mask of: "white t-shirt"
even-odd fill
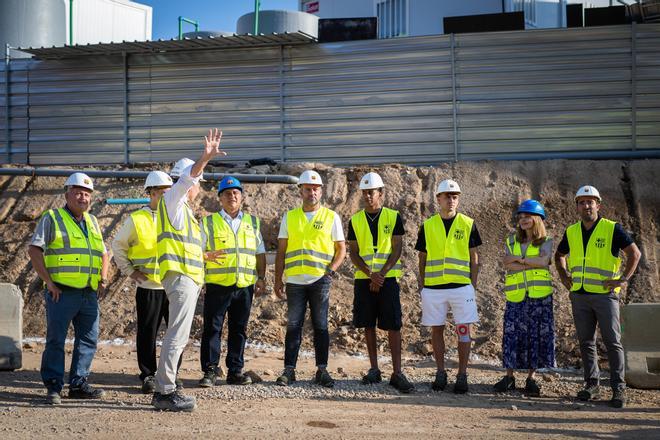
[[[331,233],[331,237],[334,242],[345,241],[342,223],[339,215],[335,212]],[[313,283],[320,279],[323,276],[313,276],[304,274],[287,277],[285,276],[287,283],[303,285],[308,285]],[[287,216],[287,212],[283,216],[278,235],[278,239],[288,239]],[[316,211],[305,212],[308,222],[312,219],[318,210]]]

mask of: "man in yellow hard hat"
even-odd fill
[[[350,220],[347,239],[349,243],[350,258],[355,267],[353,321],[356,328],[364,328],[371,368],[363,378],[363,384],[372,384],[381,382],[381,372],[378,366],[376,327],[388,332],[388,339],[391,353],[393,372],[390,379],[390,385],[404,393],[412,392],[415,388],[401,371],[401,328],[402,324],[399,279],[402,272],[400,257],[402,250],[402,238],[405,232],[403,222],[398,212],[383,206],[383,190],[384,184],[380,175],[373,171],[363,176],[359,184],[365,208],[356,213]]]
[[[434,391],[444,390],[447,384],[447,374],[444,368],[444,356],[445,352],[444,331],[447,314],[450,308],[454,319],[458,341],[459,366],[453,393],[466,393],[468,389],[467,370],[471,346],[470,325],[478,321],[478,314],[475,295],[478,275],[478,260],[477,247],[481,245],[481,239],[473,219],[457,211],[461,192],[458,183],[450,179],[441,181],[435,192],[440,211],[425,221],[420,229],[415,249],[419,251],[420,290],[422,303],[422,325],[432,327],[432,345],[437,368],[435,379],[431,386]]]
[[[46,286],[45,297],[46,321],[47,325],[46,346],[42,356],[41,377],[47,389],[46,403],[56,405],[61,403],[61,392],[64,382],[65,342],[69,326],[73,323],[75,337],[71,367],[69,374],[69,398],[96,399],[103,397],[103,390],[91,387],[87,380],[96,350],[99,331],[99,319],[98,296],[102,296],[106,288],[109,265],[109,258],[97,219],[88,212],[91,206],[94,187],[91,178],[83,173],[73,173],[65,183],[65,204],[63,208],[46,210],[40,220],[27,250],[33,267]]]
[[[562,283],[570,292],[571,305],[582,357],[585,386],[577,395],[578,399],[587,401],[598,398],[600,393],[599,381],[600,375],[596,345],[596,326],[600,328],[602,338],[607,348],[610,371],[610,385],[612,389],[611,406],[621,408],[626,405],[624,370],[624,353],[621,341],[621,328],[619,314],[619,291],[628,285],[628,281],[635,271],[641,256],[641,252],[630,236],[625,232],[620,224],[600,216],[601,196],[595,187],[587,185],[580,188],[574,197],[580,221],[568,227],[555,253],[556,267]],[[626,255],[626,264],[621,272],[620,251]]]
[[[283,217],[278,236],[278,246],[275,267],[275,292],[278,297],[287,299],[288,319],[285,343],[284,371],[277,381],[277,385],[286,386],[296,381],[295,373],[307,303],[309,304],[314,332],[314,342],[317,370],[314,382],[325,387],[334,387],[334,381],[327,370],[329,350],[328,315],[330,284],[346,254],[344,236],[340,217],[333,211],[321,205],[322,188],[323,184],[321,177],[316,171],[309,170],[302,172],[298,183],[303,203],[301,207],[288,211]],[[286,275],[286,295],[284,287],[283,275]]]
[[[148,174],[144,186],[150,200],[149,204],[131,213],[117,233],[112,243],[113,256],[120,271],[137,283],[136,300],[137,327],[136,334],[136,343],[138,367],[140,371],[139,377],[142,383],[141,389],[144,394],[151,394],[155,392],[155,376],[157,368],[156,341],[160,325],[163,319],[167,325],[169,303],[160,280],[157,258],[157,212],[158,204],[162,196],[173,184],[172,178],[166,173],[161,171],[153,171]]]

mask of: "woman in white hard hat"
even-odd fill
[[[506,307],[504,316],[503,355],[503,363],[507,373],[494,387],[495,391],[504,392],[515,389],[514,370],[528,370],[524,391],[528,396],[539,397],[541,390],[533,375],[537,368],[551,368],[555,366],[555,346],[552,286],[549,268],[553,242],[547,235],[544,223],[545,211],[541,203],[535,200],[526,200],[520,204],[516,211],[516,231],[506,239],[503,267],[507,270],[505,285]]]

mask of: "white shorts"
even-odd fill
[[[452,312],[455,324],[466,324],[473,323],[478,321],[478,315],[474,288],[471,284],[456,288],[448,289],[437,289],[423,288],[421,292],[422,308],[422,319],[421,324],[425,326],[440,326],[445,325],[449,306]]]

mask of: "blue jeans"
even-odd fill
[[[86,382],[92,361],[96,351],[99,328],[99,312],[96,292],[89,288],[83,289],[66,288],[62,292],[58,302],[54,302],[49,291],[44,292],[47,324],[46,346],[42,356],[41,374],[44,385],[49,389],[58,392],[62,390],[64,382],[65,354],[65,341],[70,323],[73,323],[75,337],[69,377],[69,386],[75,388],[80,386]]]
[[[309,302],[314,333],[314,342],[316,367],[326,367],[328,362],[329,342],[328,321],[329,293],[331,281],[330,277],[325,276],[310,285],[286,284],[286,289],[288,312],[288,321],[285,342],[285,368],[295,369],[302,339],[302,333],[306,309]]]

